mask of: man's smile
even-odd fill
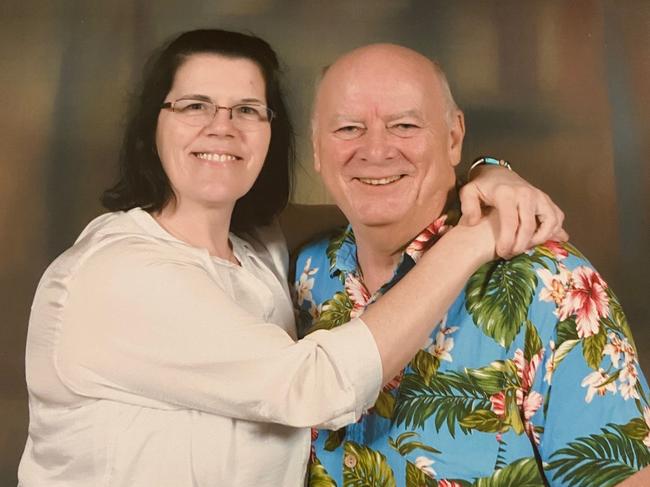
[[[376,186],[381,186],[391,184],[401,179],[406,175],[398,175],[380,178],[366,178],[362,177],[354,178],[354,180],[357,180],[364,184]]]

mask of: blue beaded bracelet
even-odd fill
[[[512,170],[511,165],[506,160],[493,158],[493,157],[484,156],[477,159],[472,163],[468,171],[468,179],[472,170],[478,166],[483,165],[492,165],[501,166],[507,168],[508,170]]]

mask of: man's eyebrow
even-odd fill
[[[408,117],[423,118],[423,115],[421,111],[416,109],[410,109],[412,110],[408,110],[389,115],[389,120],[393,120],[405,117]]]

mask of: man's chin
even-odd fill
[[[349,221],[353,222],[353,225],[361,225],[368,228],[381,227],[391,227],[403,222],[407,215],[388,214],[384,212],[381,213],[377,212],[366,212],[364,213],[357,213],[355,218],[349,218]]]

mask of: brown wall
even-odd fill
[[[301,167],[297,171],[296,201],[317,203],[327,199],[311,168],[307,122],[313,78],[320,68],[347,49],[371,42],[390,41],[410,46],[442,61],[459,103],[466,110],[468,130],[464,154],[467,160],[485,152],[509,158],[520,173],[545,189],[564,208],[573,242],[584,251],[618,293],[632,323],[646,372],[650,372],[650,333],[647,315],[650,231],[650,4],[646,1],[443,1],[373,0],[339,1],[221,0],[93,1],[12,0],[1,7],[0,52],[0,294],[3,298],[0,324],[0,485],[15,485],[15,470],[26,436],[27,414],[23,359],[28,312],[35,285],[49,261],[70,244],[87,221],[99,213],[98,194],[111,181],[126,101],[147,52],[178,31],[207,26],[251,31],[269,40],[286,62],[288,92],[300,138]]]

